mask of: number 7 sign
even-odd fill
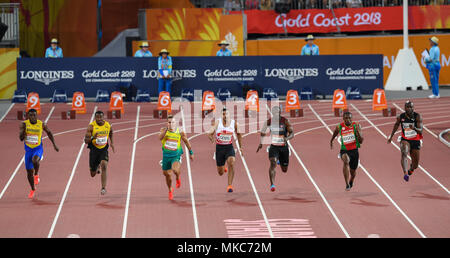
[[[110,104],[110,106],[109,111],[120,110],[121,110],[122,115],[124,113],[124,109],[123,104],[122,93],[120,92],[116,91],[111,93]]]

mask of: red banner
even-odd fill
[[[284,33],[286,28],[288,33],[323,33],[338,32],[338,28],[341,32],[373,31],[402,30],[403,26],[402,13],[402,6],[394,7],[351,8],[343,8],[331,10],[327,9],[292,10],[287,14],[279,14],[273,11],[249,10],[245,12],[247,15],[247,29],[249,34],[273,34]],[[446,5],[431,5],[427,6],[413,6],[409,7],[409,29],[415,30],[422,29],[435,29],[450,28],[450,6]]]

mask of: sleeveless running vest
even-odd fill
[[[226,127],[224,126],[222,120],[224,119],[219,119],[219,123],[217,128],[216,131],[216,144],[223,145],[227,145],[232,144],[233,136],[233,134],[235,130],[235,121],[233,120],[231,120],[230,125]]]
[[[92,135],[93,137],[97,132],[97,138],[92,140],[92,143],[96,148],[101,149],[105,148],[108,142],[108,139],[110,131],[110,125],[106,120],[102,126],[98,125],[96,121],[94,121],[89,124],[93,126],[93,130]]]
[[[180,130],[178,127],[175,132],[170,132],[172,131],[167,130],[165,138],[161,141],[162,145],[163,155],[167,157],[170,156],[175,156],[179,155],[183,153],[181,145],[181,135]]]
[[[344,122],[343,122],[339,125],[339,129],[341,138],[341,150],[351,150],[356,149],[360,147],[360,145],[356,136],[356,128],[357,124],[356,122],[352,122],[351,126],[346,126]]]
[[[24,142],[26,146],[27,146],[31,148],[35,148],[41,145],[43,127],[43,123],[41,120],[37,120],[36,124],[32,124],[29,120],[29,119],[24,121],[24,122],[26,126],[25,132],[26,134]]]
[[[400,121],[402,136],[403,139],[410,140],[420,140],[423,138],[422,134],[417,133],[416,131],[410,128],[410,125],[414,125],[414,127],[417,127],[417,123],[418,119],[417,120],[418,113],[414,112],[413,113],[413,118],[406,117],[406,113],[402,113],[400,116]]]
[[[271,138],[271,145],[278,146],[285,146],[285,138],[287,135],[287,131],[286,118],[281,116],[280,116],[278,124],[272,124],[272,119],[269,119],[267,123],[270,130]]]

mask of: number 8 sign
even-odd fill
[[[76,111],[77,114],[82,114],[86,113],[86,107],[84,93],[82,92],[74,92],[72,102],[72,110]]]

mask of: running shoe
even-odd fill
[[[349,187],[352,188],[353,186],[353,182],[351,181],[349,181]]]
[[[350,191],[351,187],[349,184],[347,184],[345,189],[346,191]]]
[[[31,199],[34,197],[35,191],[36,190],[31,190],[29,194],[28,198]]]
[[[407,183],[409,180],[409,175],[405,174],[404,177],[404,179]]]
[[[275,186],[273,183],[270,188],[270,189],[273,193],[276,189],[275,190]]]
[[[105,195],[106,194],[106,190],[107,189],[103,188],[101,190],[101,195]]]
[[[39,184],[40,180],[39,175],[35,175],[34,178],[34,185],[37,186]]]
[[[233,192],[233,188],[232,185],[228,185],[227,190],[227,192],[231,192],[229,193]]]
[[[169,192],[169,200],[173,200],[173,194],[174,190],[172,187],[171,190]]]
[[[415,170],[410,170],[412,169],[408,170],[408,175],[412,175],[414,171]]]
[[[176,182],[176,188],[180,188],[181,184],[181,180],[179,179],[177,179]]]

